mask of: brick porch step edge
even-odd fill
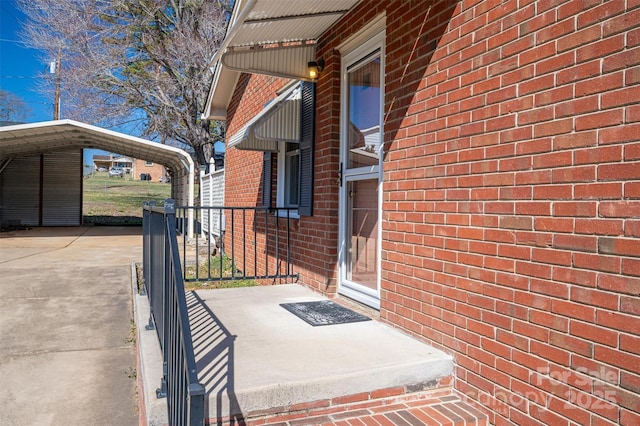
[[[263,426],[337,425],[343,426],[380,425],[394,425],[487,426],[487,417],[478,409],[463,401],[453,393],[451,388],[440,388],[424,391],[408,393],[406,388],[398,387],[336,398],[329,400],[321,400],[288,407],[275,408],[265,412],[248,413],[243,417],[210,419],[208,424],[228,425]]]

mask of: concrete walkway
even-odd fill
[[[95,227],[75,228],[41,228],[0,234],[0,425],[138,425],[135,348],[132,342],[131,262],[140,261],[142,248],[141,228]]]
[[[297,284],[199,291],[187,294],[199,378],[209,397],[209,418],[232,417],[242,414],[271,411],[316,401],[325,400],[384,389],[408,386],[417,389],[428,389],[452,374],[453,362],[451,357],[378,321],[370,321],[313,327],[280,306],[281,303],[290,303],[327,300],[322,296]]]
[[[377,321],[313,327],[281,307],[280,303],[302,302],[327,299],[297,284],[187,292],[187,301],[199,379],[206,389],[206,402],[205,416],[211,424],[260,424],[278,419],[277,423],[296,418],[295,425],[318,424],[317,412],[323,412],[322,423],[332,424],[326,413],[337,412],[344,417],[350,414],[356,417],[369,414],[363,407],[373,407],[380,412],[410,409],[400,402],[408,388],[417,393],[408,396],[408,400],[419,399],[422,405],[460,404],[459,398],[451,398],[448,384],[440,388],[441,380],[449,384],[453,366],[452,357]],[[134,298],[143,383],[142,395],[147,426],[161,426],[167,424],[166,399],[155,398],[155,390],[160,383],[162,359],[155,331],[145,329],[150,314],[147,296],[136,295]],[[299,418],[302,410],[310,418],[307,422]],[[455,424],[427,422],[416,421],[412,424]],[[478,424],[474,421],[460,424]]]
[[[132,263],[142,260],[141,228],[88,227],[80,228],[44,228],[0,234],[0,425],[138,425],[140,407],[143,425],[166,425],[166,399],[156,399],[154,390],[160,383],[162,361],[155,330],[144,330],[149,317],[147,297],[134,294],[132,307]],[[213,422],[239,423],[246,414],[253,419],[246,424],[285,422],[292,424],[338,424],[338,418],[384,416],[394,424],[405,424],[392,416],[408,416],[413,424],[433,424],[417,418],[434,418],[448,412],[454,420],[470,413],[448,389],[452,372],[452,358],[377,321],[317,327],[312,327],[281,307],[280,303],[319,300],[326,298],[296,284],[253,288],[198,291],[187,295],[200,380],[207,389],[206,417]],[[137,330],[141,370],[136,372],[136,350],[131,340]],[[138,398],[136,394],[136,378],[143,384]],[[138,327],[132,329],[133,313]],[[403,397],[407,391],[418,393]]]

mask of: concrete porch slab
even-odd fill
[[[201,290],[187,295],[198,370],[201,383],[206,387],[209,403],[208,418],[233,417],[241,413],[253,413],[315,401],[399,386],[405,386],[419,390],[434,386],[438,379],[451,375],[453,371],[453,358],[376,320],[356,323],[313,327],[278,305],[284,303],[326,300],[323,296],[296,284],[273,286],[210,290]]]

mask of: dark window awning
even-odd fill
[[[301,106],[300,84],[298,83],[288,88],[270,103],[258,114],[228,139],[228,148],[235,147],[242,150],[265,151],[278,151],[278,142],[300,142],[300,128]]]

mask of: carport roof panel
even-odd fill
[[[189,155],[183,150],[135,137],[70,120],[53,121],[0,127],[0,158],[33,155],[45,152],[84,148],[95,148],[162,164],[176,172],[180,171],[188,175],[192,161]]]

